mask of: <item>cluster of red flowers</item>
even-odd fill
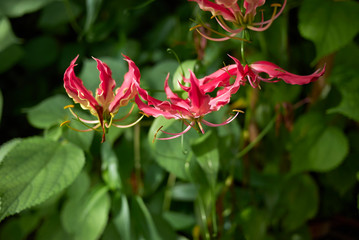
[[[203,116],[219,109],[230,102],[231,95],[237,92],[241,85],[248,83],[253,87],[258,87],[260,81],[273,82],[281,80],[290,84],[306,84],[316,80],[324,74],[325,69],[319,70],[308,76],[301,76],[290,73],[270,62],[262,61],[243,66],[239,60],[231,56],[235,63],[222,68],[207,76],[198,79],[191,70],[188,78],[183,77],[183,82],[179,82],[179,86],[189,95],[185,100],[170,89],[168,84],[169,74],[164,83],[164,91],[167,97],[167,101],[162,101],[150,96],[148,92],[140,87],[140,71],[133,61],[128,56],[123,57],[128,63],[128,71],[125,75],[122,85],[114,91],[115,85],[110,68],[100,60],[95,58],[99,72],[100,84],[94,97],[91,91],[85,88],[82,81],[73,73],[77,56],[64,73],[64,86],[69,96],[84,109],[89,110],[92,115],[96,116],[98,120],[86,120],[81,118],[68,106],[75,118],[86,124],[95,124],[82,132],[102,129],[104,142],[106,129],[112,126],[121,128],[134,126],[143,116],[133,123],[128,125],[122,125],[116,124],[124,119],[115,119],[116,113],[134,99],[138,107],[145,115],[155,117],[162,116],[168,119],[181,119],[187,127],[180,133],[163,132],[172,136],[158,139],[165,140],[176,138],[193,128],[204,134],[202,124],[213,127],[222,126],[231,122],[241,112],[235,110],[236,114],[222,123],[217,124],[206,121]],[[243,14],[236,0],[216,0],[212,2],[208,0],[189,0],[196,1],[202,10],[210,11],[224,29],[229,30],[223,19],[230,21],[239,26],[238,30],[231,30],[231,36],[220,39],[227,40],[245,28],[258,31],[265,30],[282,11],[286,2],[285,0],[280,12],[276,13],[276,8],[271,19],[257,23],[253,22],[256,12],[256,8],[264,4],[265,0],[244,0],[245,15]],[[261,73],[265,73],[267,77],[263,77]],[[69,121],[62,123],[68,125]],[[132,107],[127,116],[132,112]]]

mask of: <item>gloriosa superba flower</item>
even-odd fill
[[[179,82],[179,86],[189,95],[184,100],[171,90],[168,83],[169,76],[168,74],[164,84],[164,90],[169,101],[162,101],[152,97],[143,89],[139,88],[138,91],[139,96],[134,97],[139,109],[147,115],[155,117],[162,116],[168,119],[180,119],[187,126],[182,132],[176,133],[171,133],[161,130],[162,132],[172,136],[163,138],[156,138],[159,140],[167,140],[179,137],[187,132],[192,128],[196,129],[200,133],[205,134],[202,124],[212,127],[217,127],[225,125],[234,120],[241,111],[239,110],[232,110],[237,113],[223,122],[218,124],[212,123],[204,119],[205,115],[218,110],[222,107],[230,102],[231,95],[237,92],[241,84],[240,65],[239,61],[233,58],[236,63],[228,67],[224,67],[208,76],[198,79],[192,71],[189,71],[190,75],[188,79],[183,77],[183,84]],[[140,97],[147,102],[147,104],[142,101]],[[233,83],[230,82],[234,78]]]
[[[65,121],[61,125],[65,125],[74,130],[83,132],[95,130],[98,131],[102,131],[102,142],[105,142],[105,134],[110,127],[113,126],[120,128],[125,128],[133,126],[142,119],[143,115],[136,122],[126,125],[119,125],[118,122],[123,120],[130,115],[135,105],[133,105],[128,114],[124,117],[120,119],[114,119],[120,108],[126,106],[134,97],[137,93],[137,89],[140,82],[140,74],[139,70],[133,61],[127,56],[123,55],[125,61],[127,61],[129,70],[124,76],[124,80],[121,86],[114,91],[116,84],[115,80],[112,77],[112,72],[108,65],[97,58],[92,57],[97,63],[97,68],[99,72],[100,84],[96,91],[96,96],[94,97],[92,92],[85,87],[82,80],[75,75],[74,68],[76,65],[77,56],[72,60],[70,65],[66,70],[64,76],[64,87],[68,95],[85,110],[89,110],[91,114],[98,118],[95,120],[87,120],[80,117],[72,110],[73,105],[66,106],[75,118],[89,128],[84,130],[75,129],[69,125],[70,120]]]
[[[263,31],[269,28],[273,22],[283,11],[286,4],[287,0],[283,0],[283,4],[275,3],[271,5],[274,9],[270,18],[265,21],[263,11],[261,11],[262,16],[260,21],[256,21],[257,8],[265,4],[265,0],[243,0],[243,7],[239,6],[238,0],[214,0],[214,2],[209,0],[187,0],[196,2],[201,10],[211,12],[213,18],[217,21],[221,28],[228,32],[228,35],[217,31],[205,24],[199,24],[190,29],[196,29],[198,33],[209,40],[218,41],[224,41],[233,38],[237,38],[236,35],[246,29],[254,31]],[[203,31],[198,30],[201,27],[220,36],[218,39],[210,36]],[[241,40],[246,40],[242,38],[238,38]]]

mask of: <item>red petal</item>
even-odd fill
[[[317,71],[310,75],[303,76],[290,73],[270,62],[264,61],[260,61],[254,63],[250,65],[250,67],[256,74],[257,75],[262,72],[263,72],[269,75],[268,79],[263,77],[258,76],[258,80],[259,79],[263,81],[269,81],[275,78],[281,79],[285,82],[291,84],[295,84],[300,85],[307,84],[316,80],[321,76],[323,75],[325,71],[325,67],[321,70],[318,69]]]
[[[123,84],[116,90],[116,94],[114,99],[112,102],[109,107],[109,111],[115,113],[117,112],[120,107],[125,106],[127,105],[130,100],[134,98],[134,97],[137,93],[137,87],[139,86],[140,82],[141,75],[139,70],[135,63],[128,57],[124,55],[123,55],[128,64],[129,69],[127,73],[125,74]]]
[[[70,65],[66,70],[64,76],[64,87],[69,96],[70,96],[75,102],[80,104],[82,108],[90,110],[93,115],[97,115],[97,108],[99,105],[95,98],[93,96],[91,91],[87,90],[83,84],[82,80],[75,75],[74,68],[76,65],[75,63],[78,57],[78,54],[72,61]]]
[[[113,100],[114,98],[113,88],[114,89],[116,84],[112,77],[112,73],[110,68],[104,63],[100,60],[93,57],[93,58],[97,63],[97,68],[100,72],[99,77],[101,82],[100,83],[99,87],[96,92],[96,98],[101,106],[105,109],[108,109],[108,107]]]

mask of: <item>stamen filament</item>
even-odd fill
[[[142,120],[142,118],[146,115],[142,115],[141,117],[134,122],[130,124],[126,125],[122,125],[112,124],[112,126],[114,126],[118,128],[127,128],[131,127],[135,125]]]
[[[185,130],[179,133],[175,134],[166,132],[161,130],[163,132],[170,135],[174,135],[172,137],[162,138],[155,138],[158,140],[169,140],[177,138],[181,136],[190,130],[191,126],[190,124]]]
[[[238,115],[239,113],[243,113],[243,111],[239,110],[232,110],[238,113],[235,114],[235,115],[229,118],[225,121],[223,123],[217,124],[212,123],[207,121],[203,119],[202,118],[202,123],[203,123],[208,126],[213,127],[218,127],[228,124],[234,120]]]
[[[92,131],[96,130],[94,131],[99,131],[99,130],[95,128],[101,127],[100,126],[100,124],[99,124],[93,128],[91,128],[84,130],[77,129],[73,127],[68,124],[70,122],[69,120],[64,122],[59,126],[67,125],[66,126],[72,130],[79,132],[88,132]]]
[[[122,121],[128,118],[132,112],[135,106],[135,104],[133,104],[131,108],[127,114],[123,117],[122,118],[113,120],[113,122],[114,122]]]
[[[75,105],[68,105],[63,108],[65,109],[69,108],[69,110],[74,117],[83,122],[91,124],[96,124],[100,122],[97,120],[88,120],[81,118],[75,113],[74,112],[72,109],[74,106]]]

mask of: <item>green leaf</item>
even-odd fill
[[[44,221],[36,232],[36,240],[58,240],[71,239],[69,234],[65,232],[65,231],[61,225],[60,219],[57,212],[56,213],[46,217],[46,221]]]
[[[106,142],[104,142],[101,146],[102,171],[102,175],[108,187],[112,190],[119,190],[122,188],[122,184],[120,174],[118,170],[118,161],[117,157],[115,153],[112,149],[110,144]]]
[[[184,213],[169,211],[171,212],[164,212],[163,215],[164,219],[166,219],[175,230],[181,230],[188,229],[194,226],[195,224],[195,217],[192,215],[184,214]]]
[[[41,12],[40,18],[39,19],[39,23],[38,23],[40,27],[49,29],[52,28],[57,27],[62,24],[64,24],[70,21],[75,19],[80,13],[81,9],[77,4],[72,1],[64,2],[66,1],[56,1],[47,5]]]
[[[21,214],[21,217],[15,218],[11,218],[3,223],[1,224],[0,239],[6,239],[17,240],[28,239],[32,232],[36,230],[41,220],[41,216],[35,212],[27,212],[23,214]]]
[[[359,20],[358,16],[359,12],[359,4],[354,1],[315,0],[304,0],[299,11],[299,29],[302,36],[314,42],[317,51],[317,55],[314,62],[316,62],[322,57],[336,51],[347,44],[356,36],[359,31]]]
[[[13,66],[21,59],[24,54],[23,48],[20,46],[16,44],[13,44],[11,45],[0,52],[0,73],[6,72],[8,70]]]
[[[65,229],[74,239],[79,240],[92,240],[99,239],[102,233],[106,226],[108,218],[110,206],[110,198],[108,194],[108,188],[104,186],[98,186],[93,188],[91,192],[86,194],[80,198],[73,198],[68,200],[65,205],[62,211],[61,217],[61,221]]]
[[[181,82],[183,85],[183,80],[182,82],[183,77],[188,78],[189,78],[190,74],[191,73],[187,70],[191,70],[193,72],[197,62],[197,60],[187,60],[183,62],[177,68],[173,75],[173,82],[174,90],[181,90],[183,89],[179,86],[178,82]]]
[[[213,131],[209,131],[205,134],[194,141],[191,145],[191,147],[196,157],[197,161],[206,174],[209,182],[214,186],[216,182],[219,165],[219,160],[218,141],[218,137]]]
[[[56,0],[13,0],[15,1],[0,0],[0,12],[5,15],[11,17],[21,17],[22,15],[36,11],[40,9],[49,3],[54,1]]]
[[[12,30],[11,25],[8,19],[7,18],[0,15],[0,52],[2,51],[11,45],[19,42]],[[1,2],[3,1],[0,1],[0,6],[1,6]]]
[[[1,122],[2,115],[3,109],[3,96],[1,90],[0,91],[0,124]]]
[[[138,239],[142,239],[140,238],[155,240],[161,239],[153,219],[142,198],[138,196],[135,196],[132,203],[133,222],[135,227],[136,227],[136,233],[140,235],[138,235]]]
[[[198,134],[194,129],[192,129],[181,137],[175,139],[169,140],[154,140],[154,143],[152,143],[154,136],[158,130],[160,126],[164,127],[160,130],[164,130],[173,133],[184,131],[181,126],[183,124],[179,121],[167,120],[162,117],[157,117],[154,121],[149,131],[148,139],[151,143],[154,158],[159,165],[168,171],[180,178],[197,182],[202,182],[207,180],[202,177],[203,172],[200,168],[194,157],[190,144],[193,140],[197,138]],[[158,132],[157,137],[165,137],[170,135],[165,134],[161,132]]]
[[[172,198],[177,201],[195,201],[198,197],[198,190],[196,186],[194,184],[190,183],[177,183],[172,189]]]
[[[93,92],[98,88],[100,83],[99,72],[97,68],[97,64],[95,60],[91,59],[84,59],[83,62],[83,66],[79,75],[78,76],[82,79],[84,84],[87,88]],[[97,58],[98,58],[109,66],[112,72],[112,76],[113,78],[116,82],[116,88],[120,87],[122,84],[124,80],[124,75],[128,70],[126,62],[121,58],[121,60],[119,59],[108,57],[103,57],[97,56]],[[80,63],[79,59],[77,63]]]
[[[313,179],[308,175],[296,175],[288,180],[284,185],[283,192],[281,197],[281,201],[279,204],[286,213],[282,221],[283,227],[288,231],[292,231],[299,227],[307,221],[315,216],[318,210],[319,202],[319,195],[317,186]]]
[[[291,150],[291,158],[292,164],[291,173],[295,173],[303,171],[314,171],[323,172],[331,170],[337,167],[344,159],[347,156],[349,148],[347,139],[343,132],[339,128],[332,126],[326,126],[323,124],[324,120],[319,113],[305,115],[294,125],[294,130],[292,134],[293,142],[293,147]]]
[[[87,11],[85,24],[84,29],[84,33],[88,32],[95,21],[99,12],[102,1],[103,0],[86,0],[86,9]]]
[[[27,117],[30,124],[35,127],[43,129],[49,128],[55,125],[60,125],[64,120],[68,119],[69,111],[64,109],[64,106],[68,105],[73,103],[70,98],[63,95],[56,95],[46,99],[37,105],[27,110]]]
[[[38,137],[34,137],[23,140],[11,149],[4,158],[0,166],[0,174],[1,178],[0,187],[0,194],[2,203],[0,211],[0,220],[7,216],[17,213],[27,208],[31,207],[40,203],[62,190],[72,183],[84,165],[84,156],[82,151],[74,145],[67,143],[61,143]]]
[[[357,94],[359,90],[359,66],[357,60],[359,57],[359,47],[354,44],[350,44],[336,54],[335,63],[329,80],[337,87],[342,96],[341,100],[338,105],[328,110],[328,113],[338,113],[342,114],[355,121],[359,121],[359,111],[357,107],[359,103],[359,95]]]
[[[28,41],[26,45],[24,45],[24,55],[21,62],[23,66],[30,70],[35,70],[47,67],[56,62],[59,54],[59,47],[58,40],[52,36],[42,35],[32,39]]]
[[[245,239],[251,240],[260,239],[264,239],[265,233],[266,235],[267,223],[265,213],[264,211],[257,209],[253,207],[248,207],[241,211],[239,215],[240,219],[241,227],[243,227],[243,231],[245,236]]]
[[[150,90],[160,90],[164,93],[163,89],[164,83],[166,78],[169,73],[172,74],[177,69],[178,65],[177,61],[173,60],[166,60],[156,64],[156,65],[150,68],[145,68],[142,72],[142,78],[140,79],[144,79],[146,80],[144,83],[146,88]],[[163,94],[159,95],[162,96],[166,96]],[[157,97],[157,94],[153,96]]]
[[[120,204],[116,204],[116,202],[112,205],[116,206],[114,207],[117,211],[116,210],[116,214],[113,219],[113,223],[118,233],[121,237],[121,239],[132,239],[131,236],[131,230],[130,211],[128,201],[125,195],[121,195],[120,200]]]
[[[15,139],[9,140],[9,141],[1,145],[0,150],[0,164],[8,153],[10,151],[18,144],[23,140],[19,138],[17,138]]]

